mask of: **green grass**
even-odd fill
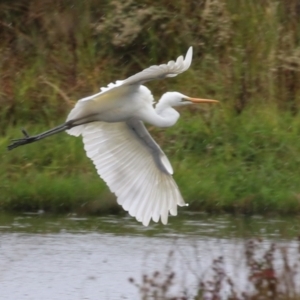
[[[300,189],[298,172],[300,168],[299,141],[300,120],[289,113],[281,113],[269,107],[245,110],[239,117],[232,118],[226,109],[214,107],[208,119],[207,112],[182,110],[182,118],[173,128],[161,130],[150,127],[150,132],[160,144],[170,159],[175,169],[175,177],[184,197],[193,209],[214,212],[260,213],[276,213],[283,214],[300,212]],[[56,212],[65,211],[93,212],[109,209],[118,210],[116,202],[103,182],[98,176],[91,161],[86,157],[80,138],[74,138],[63,133],[46,139],[40,142],[21,147],[7,153],[5,148],[10,138],[19,136],[20,132],[15,128],[10,128],[7,137],[1,139],[1,173],[2,193],[0,205],[2,209],[15,210],[31,210],[42,209]],[[42,131],[41,125],[36,128],[27,128],[32,133]]]
[[[20,136],[19,128],[23,126],[32,134],[60,124],[76,100],[96,92],[111,81],[124,78],[150,65],[168,61],[184,53],[190,45],[194,46],[194,59],[191,69],[178,77],[166,80],[150,82],[149,86],[157,98],[168,90],[176,90],[189,95],[221,100],[221,105],[212,109],[191,108],[181,111],[183,116],[175,127],[164,131],[150,128],[151,132],[163,147],[173,163],[176,179],[187,202],[191,203],[192,209],[221,212],[226,211],[252,213],[291,213],[300,211],[299,159],[300,53],[300,18],[296,0],[268,0],[263,2],[230,0],[200,1],[136,1],[129,0],[122,2],[111,0],[64,1],[45,2],[32,0],[28,3],[18,0],[11,4],[0,4],[0,83],[0,152],[1,158],[0,171],[1,187],[0,208],[13,210],[34,209],[45,209],[53,211],[99,211],[103,207],[111,209],[117,208],[113,197],[96,173],[92,164],[85,156],[81,141],[64,134],[7,153],[6,147],[10,139]]]
[[[280,113],[276,110],[272,111],[270,107],[261,107],[260,110],[250,109],[243,112],[240,116],[233,118],[228,116],[228,112],[216,109],[215,113],[210,118],[210,123],[206,124],[199,116],[183,117],[179,124],[179,132],[174,128],[168,131],[166,140],[177,139],[173,148],[175,152],[174,165],[177,172],[175,175],[185,197],[192,204],[199,209],[211,211],[223,211],[253,213],[264,213],[275,212],[284,213],[299,212],[299,177],[298,173],[300,161],[298,154],[300,145],[299,138],[299,119],[291,117],[289,113]],[[172,154],[166,144],[168,153]]]
[[[8,137],[1,139],[1,170],[1,194],[0,207],[4,210],[18,211],[43,209],[44,210],[54,212],[68,212],[72,211],[93,213],[117,209],[115,202],[106,187],[103,181],[99,180],[91,162],[85,157],[81,140],[73,138],[64,133],[55,137],[46,140],[35,145],[29,145],[25,147],[21,147],[15,151],[8,152],[5,147],[9,142],[8,138],[21,135],[19,131],[15,129],[10,129]]]

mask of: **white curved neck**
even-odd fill
[[[180,115],[179,114],[175,109],[168,105],[162,104],[164,105],[160,105],[158,102],[155,108],[155,110],[152,106],[150,110],[148,106],[148,109],[141,113],[141,118],[144,122],[148,123],[157,127],[164,128],[173,126],[177,121]]]
[[[180,116],[179,114],[173,107],[165,105],[163,105],[163,103],[158,102],[155,108],[156,115],[157,114],[160,118],[160,122],[164,123],[166,125],[160,125],[162,126],[157,125],[155,126],[164,127],[168,127],[172,126],[176,123]]]

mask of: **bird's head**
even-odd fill
[[[178,92],[166,92],[162,97],[159,102],[160,105],[170,106],[172,107],[179,106],[183,106],[192,104],[211,103],[217,103],[220,101],[208,99],[193,98],[185,95]]]

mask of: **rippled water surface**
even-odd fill
[[[223,255],[225,259],[226,270],[229,275],[239,279],[239,284],[243,286],[246,274],[243,269],[245,238],[261,237],[266,248],[274,241],[285,246],[295,256],[298,245],[296,239],[300,232],[300,218],[275,218],[218,216],[214,217],[202,214],[181,213],[180,217],[171,218],[168,226],[153,224],[145,228],[131,218],[120,216],[98,217],[57,216],[25,214],[17,216],[4,214],[0,215],[0,289],[1,299],[61,300],[88,299],[140,299],[138,290],[128,279],[133,278],[140,283],[143,274],[151,274],[156,271],[164,272],[168,262],[175,274],[176,284],[175,289],[182,290],[184,286],[190,291],[195,290],[198,281],[197,277],[205,276],[210,268],[213,259]],[[170,257],[170,251],[175,253]]]

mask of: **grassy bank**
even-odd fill
[[[298,172],[300,168],[299,141],[300,120],[289,113],[280,113],[269,107],[246,110],[239,116],[234,118],[222,107],[207,111],[182,111],[183,117],[175,127],[167,130],[149,129],[151,133],[161,145],[170,159],[175,169],[175,178],[185,199],[196,209],[215,212],[275,213],[300,213],[300,189]],[[1,181],[3,185],[1,203],[3,209],[23,210],[42,209],[54,211],[96,211],[116,208],[114,198],[96,173],[93,164],[85,155],[80,138],[75,138],[63,133],[57,136],[7,152],[5,148],[10,138],[20,135],[19,129],[14,127],[8,130],[7,136],[1,138]],[[27,131],[34,133],[47,129],[42,126],[30,126]]]
[[[6,147],[10,139],[20,136],[19,127],[25,127],[32,135],[61,123],[76,100],[98,91],[99,87],[117,79],[125,78],[144,67],[174,59],[193,44],[195,52],[192,67],[189,71],[175,78],[148,84],[157,98],[167,90],[176,90],[192,96],[219,99],[223,104],[213,109],[190,108],[181,111],[182,117],[176,126],[167,130],[149,129],[170,158],[175,170],[175,177],[184,197],[193,209],[220,212],[225,211],[255,213],[300,213],[299,155],[300,55],[300,18],[297,0],[276,1],[270,0],[264,2],[227,0],[179,1],[161,1],[156,4],[147,0],[136,3],[130,0],[121,4],[117,1],[53,1],[19,1],[0,3],[0,104],[1,151],[0,178],[1,185],[0,208],[9,210],[91,211],[118,210],[113,197],[97,175],[92,164],[85,156],[80,139],[61,134],[38,143],[7,152]]]

